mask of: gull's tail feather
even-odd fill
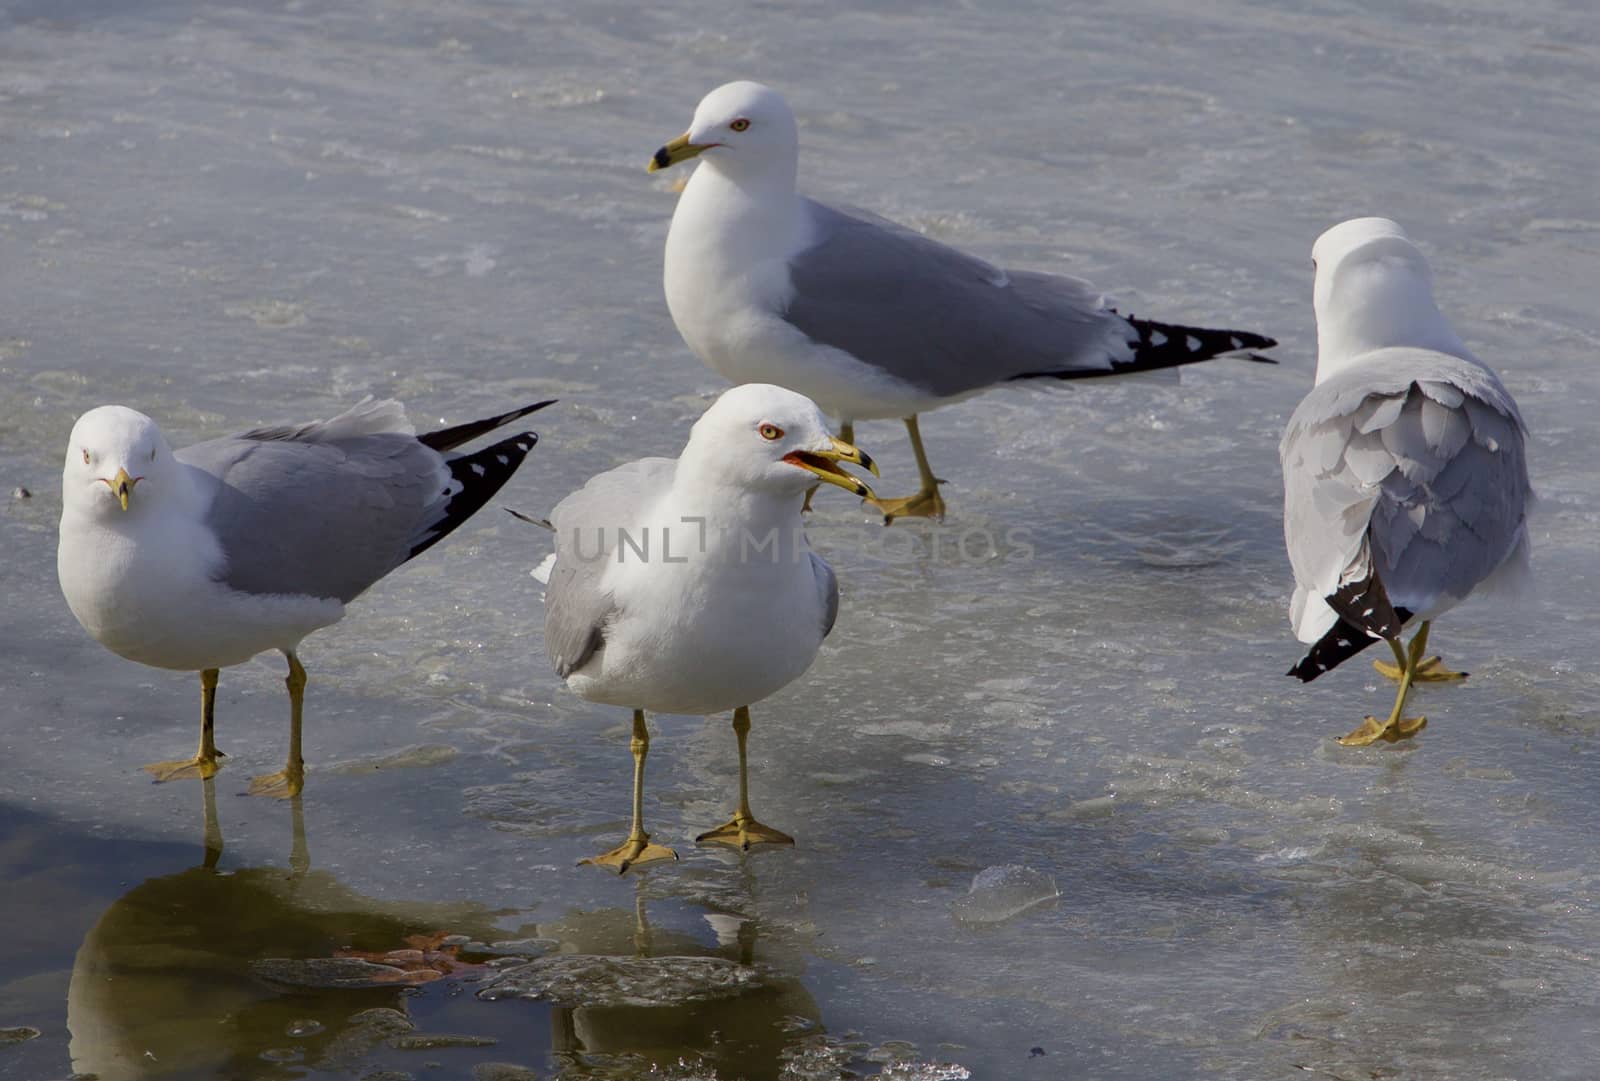
[[[431,448],[442,452],[453,449],[515,420],[555,403],[555,399],[538,402],[500,415],[469,422],[417,436],[418,440]]]
[[[1343,585],[1324,600],[1339,617],[1338,621],[1287,674],[1308,683],[1381,639],[1395,640],[1400,636],[1403,626],[1413,615],[1407,608],[1392,606],[1381,581],[1375,573],[1369,573],[1366,577]]]
[[[534,432],[523,432],[476,452],[449,459],[445,464],[452,478],[447,497],[435,519],[421,530],[407,558],[414,558],[447,535],[478,511],[510,478],[538,441]]]

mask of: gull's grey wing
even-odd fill
[[[398,401],[368,399],[331,419],[294,427],[263,428],[183,448],[174,456],[191,470],[198,491],[209,500],[204,521],[217,537],[224,560],[218,579],[230,588],[253,594],[291,594],[336,598],[347,603],[399,565],[430,547],[476,512],[512,475],[536,442],[534,433],[524,432],[474,453],[447,458],[418,439]],[[540,407],[533,406],[468,426],[476,436]]]
[[[1273,339],[1238,331],[1219,331],[1128,319],[1109,308],[1091,284],[1071,277],[1002,269],[865,211],[843,212],[805,199],[815,241],[791,259],[789,269],[794,292],[781,316],[813,340],[838,349],[941,398],[958,395],[1012,379],[1043,377],[1062,379],[1109,375],[1171,367],[1234,351],[1271,347]]]
[[[1526,543],[1526,516],[1532,501],[1524,447],[1525,430],[1514,402],[1494,374],[1476,362],[1422,349],[1382,349],[1312,390],[1292,415],[1280,448],[1285,484],[1285,536],[1297,584],[1292,616],[1301,639],[1311,641],[1332,626],[1335,618],[1322,602],[1342,585],[1376,573],[1393,605],[1417,614],[1461,600]]]
[[[547,652],[559,677],[564,678],[583,666],[603,643],[606,627],[617,606],[601,585],[603,574],[618,543],[618,531],[635,528],[645,508],[671,485],[677,459],[645,457],[596,476],[557,504],[549,519],[556,535],[556,557],[545,592],[546,614],[545,635]]]
[[[829,564],[814,552],[809,552],[810,561],[818,583],[818,587],[824,603],[823,630],[824,638],[830,633],[836,621],[839,604],[839,592],[836,575]]]
[[[846,213],[805,199],[815,243],[793,257],[789,266],[794,293],[782,317],[813,340],[842,350],[910,384],[940,396],[955,396],[1030,372],[1101,363],[1110,352],[1126,352],[1127,327],[1087,282],[1072,278],[1006,271],[889,221],[859,212]]]
[[[197,487],[212,494],[204,522],[218,538],[225,561],[219,580],[233,589],[254,594],[293,594],[350,600],[409,558],[420,525],[447,501],[450,478],[442,457],[409,435],[387,432],[307,442],[303,436],[234,436],[197,444],[175,453],[179,461],[196,471]]]

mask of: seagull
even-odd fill
[[[585,862],[626,872],[633,865],[677,857],[673,849],[651,842],[643,826],[643,774],[650,741],[644,712],[707,715],[731,710],[739,757],[738,805],[733,818],[696,839],[748,849],[754,843],[793,844],[792,837],[758,821],[749,808],[746,747],[751,704],[772,695],[808,670],[838,614],[838,587],[832,568],[810,549],[802,528],[801,506],[808,489],[825,482],[870,499],[871,489],[838,466],[842,461],[878,472],[869,456],[831,434],[816,404],[779,386],[748,384],[726,391],[695,424],[679,458],[642,458],[596,476],[556,506],[549,523],[557,535],[554,561],[546,566],[546,649],[556,672],[576,694],[590,701],[632,709],[633,821],[626,841]]]
[[[1274,339],[1242,331],[1205,329],[1136,319],[1118,313],[1088,282],[1065,276],[1002,269],[868,212],[832,208],[796,194],[798,139],[794,114],[776,90],[743,80],[718,87],[701,100],[688,131],[658,149],[647,167],[651,173],[700,156],[673,215],[665,249],[664,288],[671,315],[684,340],[706,365],[736,383],[771,382],[805,394],[841,420],[841,438],[853,442],[854,421],[899,417],[906,424],[922,485],[907,498],[871,501],[889,522],[900,516],[943,517],[945,507],[921,440],[917,414],[1017,380],[1068,380],[1151,371],[1274,346]]]
[[[1413,682],[1465,679],[1426,653],[1431,622],[1478,590],[1515,594],[1530,580],[1527,517],[1533,502],[1524,449],[1526,428],[1516,405],[1496,374],[1468,350],[1435,305],[1430,264],[1395,221],[1370,216],[1346,221],[1321,234],[1313,248],[1318,351],[1315,386],[1291,415],[1280,449],[1285,489],[1285,536],[1296,583],[1289,614],[1298,638],[1312,648],[1288,673],[1307,683],[1380,639],[1388,642],[1396,662],[1374,666],[1400,685],[1390,716],[1382,722],[1371,716],[1338,742],[1350,746],[1411,738],[1426,725],[1426,717],[1405,718],[1402,711]],[[1402,645],[1402,630],[1407,623],[1419,623],[1408,647]]]
[[[291,713],[289,754],[283,771],[252,779],[251,793],[289,799],[302,791],[301,724],[306,673],[296,653],[304,636],[340,620],[349,601],[466,521],[508,480],[538,440],[527,431],[471,454],[450,455],[445,452],[548,405],[549,401],[418,436],[398,401],[367,399],[332,419],[293,427],[260,428],[172,451],[154,420],[124,405],[100,406],[78,418],[65,455],[57,574],[69,608],[87,632],[112,652],[143,665],[200,672],[202,699],[200,747],[193,758],[144,766],[159,781],[213,777],[219,768],[212,714],[220,670],[275,648],[287,657]]]

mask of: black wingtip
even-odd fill
[[[1137,336],[1127,342],[1131,357],[1111,361],[1107,367],[1091,369],[1078,368],[1022,373],[1012,379],[1052,378],[1061,380],[1095,378],[1163,370],[1222,357],[1238,357],[1261,363],[1277,364],[1272,358],[1260,355],[1254,351],[1276,347],[1276,339],[1247,331],[1214,329],[1162,323],[1122,314],[1113,310]]]
[[[418,440],[434,450],[445,451],[453,449],[516,420],[556,403],[557,398],[537,402],[503,414],[469,422],[417,436]]]
[[[554,532],[556,527],[547,519],[534,517],[509,507],[503,507],[505,511],[517,520],[540,527],[548,531]]]
[[[1393,639],[1397,638],[1410,614],[1405,608],[1393,606],[1380,577],[1374,572],[1359,580],[1347,583],[1323,599],[1339,617],[1342,622],[1376,638]]]
[[[414,543],[408,558],[421,554],[475,514],[512,476],[538,441],[537,433],[525,431],[476,452],[449,459],[446,464],[452,476],[452,491],[437,517],[423,530]]]
[[[1386,637],[1396,637],[1400,632],[1400,628],[1413,614],[1403,607],[1392,608],[1395,620],[1393,635],[1380,635],[1366,630],[1342,618],[1324,636],[1311,646],[1304,657],[1285,674],[1298,679],[1303,683],[1308,683]]]

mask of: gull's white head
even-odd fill
[[[716,88],[700,101],[688,130],[656,151],[648,168],[653,172],[703,154],[724,171],[744,174],[773,172],[786,176],[792,185],[798,157],[798,134],[794,115],[780,93],[764,85],[748,81],[735,81]]]
[[[107,518],[136,514],[149,499],[161,497],[177,475],[177,463],[158,426],[148,416],[123,406],[111,405],[93,409],[79,417],[70,435],[63,472],[63,510]]]
[[[1432,292],[1433,276],[1427,260],[1396,222],[1378,217],[1349,219],[1325,231],[1313,245],[1314,297],[1319,352],[1317,378],[1319,382],[1356,357],[1376,349],[1393,346],[1426,348],[1470,358],[1466,349],[1437,308]]]
[[[679,467],[695,477],[745,489],[797,498],[820,480],[844,488],[864,498],[873,494],[866,484],[843,471],[836,463],[847,462],[878,472],[871,458],[855,447],[830,435],[825,415],[809,398],[771,384],[744,384],[725,392],[694,424]]]

